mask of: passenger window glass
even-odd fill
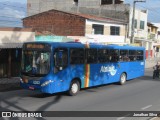
[[[138,61],[142,61],[144,59],[143,56],[143,50],[137,50],[137,59]]]
[[[137,59],[136,55],[137,51],[135,50],[129,50],[129,57],[130,61],[136,61]]]
[[[110,50],[110,61],[113,62],[117,62],[119,59],[119,50]]]
[[[119,62],[120,61],[130,61],[128,54],[128,50],[120,50]]]
[[[84,49],[83,49],[74,48],[70,49],[70,64],[83,64],[84,62]]]
[[[97,49],[87,49],[86,53],[87,57],[87,63],[97,63]]]
[[[68,64],[68,50],[65,48],[59,48],[55,49],[54,59],[55,67],[56,68],[59,70],[63,70]]]
[[[98,52],[98,63],[102,63],[109,62],[109,50],[105,49],[99,49]]]

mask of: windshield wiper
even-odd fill
[[[33,74],[29,72],[23,72],[22,70],[22,75],[30,76],[31,77],[42,77],[46,75],[47,74]]]

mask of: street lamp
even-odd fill
[[[133,13],[132,20],[132,24],[131,37],[131,43],[134,43],[134,29],[135,15],[135,6],[136,2],[146,2],[146,0],[134,0],[133,3]]]

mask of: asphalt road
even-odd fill
[[[153,80],[152,77],[152,73],[151,69],[146,69],[146,73],[144,77],[139,78],[129,81],[124,85],[113,84],[82,90],[80,91],[77,96],[71,97],[64,93],[54,94],[55,95],[42,94],[38,92],[26,90],[17,90],[5,92],[1,92],[0,95],[0,111],[143,111],[160,111],[160,79],[157,79]],[[99,117],[101,118],[93,117],[81,117],[77,118],[65,117],[44,118],[40,118],[43,120],[45,119],[60,120],[87,120],[85,119],[94,120],[147,120],[151,118],[152,117],[127,117],[127,112],[126,115],[122,116],[108,117]],[[17,120],[21,118],[19,118],[14,119]],[[0,118],[1,119],[3,120],[5,118]],[[39,118],[34,118],[37,119],[41,119]]]

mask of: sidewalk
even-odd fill
[[[156,57],[158,58],[149,58],[147,59],[145,64],[145,68],[153,68],[153,66],[154,66],[158,63],[156,62],[160,62],[160,57]]]
[[[0,78],[0,92],[10,91],[13,90],[21,89],[20,84],[20,80],[19,79],[21,78],[16,77],[12,77],[10,78]]]
[[[13,90],[21,89],[20,84],[20,78],[16,77],[12,77],[10,78],[0,78],[0,92],[8,91]],[[160,59],[156,58],[158,59],[147,59],[145,65],[146,70],[147,68],[151,68],[156,64],[159,59],[160,62]]]
[[[156,64],[158,60],[158,59],[147,59],[145,62],[145,68],[153,68],[154,64],[155,66]],[[160,59],[159,59],[159,60],[160,60]]]

